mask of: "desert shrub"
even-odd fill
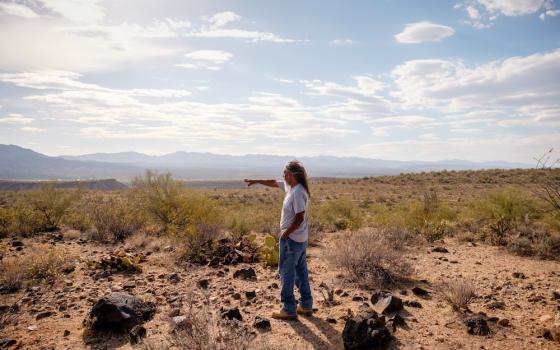
[[[332,265],[342,269],[346,279],[350,282],[366,288],[372,288],[381,287],[392,284],[401,278],[409,276],[412,272],[412,268],[408,262],[404,259],[403,252],[390,241],[382,230],[367,229],[358,231],[351,232],[339,241],[335,242],[333,248],[327,255],[327,259]]]
[[[62,223],[65,227],[77,230],[83,232],[90,230],[93,226],[92,217],[89,212],[91,208],[91,201],[96,199],[96,194],[87,194],[89,195],[82,196],[81,200],[75,202],[69,209],[63,218]]]
[[[316,210],[311,211],[309,219],[312,225],[311,229],[324,230],[332,232],[340,230],[350,229],[354,230],[360,228],[362,224],[362,215],[359,208],[351,201],[347,199],[332,199],[319,204]]]
[[[52,283],[61,276],[63,268],[74,261],[74,257],[68,254],[65,250],[45,245],[31,247],[30,252],[24,255],[5,258],[0,263],[0,284],[2,288],[11,291],[15,291],[21,288],[26,284],[32,284],[44,282],[47,283]]]
[[[91,238],[101,241],[121,241],[135,232],[143,226],[143,222],[142,218],[132,205],[127,197],[123,196],[105,196],[101,195],[90,199],[88,213],[95,230]]]
[[[506,235],[516,228],[519,223],[534,218],[538,216],[538,211],[533,201],[527,197],[528,196],[516,188],[508,187],[503,189],[495,190],[489,193],[482,199],[474,203],[471,207],[472,213],[475,217],[483,220],[486,224],[488,232],[487,236],[489,241],[494,244],[505,244],[506,240]]]
[[[14,216],[13,209],[11,208],[0,207],[0,238],[4,238],[6,237],[11,233],[14,220]]]
[[[57,189],[50,185],[46,185],[39,189],[25,192],[22,196],[20,207],[25,207],[31,210],[36,218],[38,226],[34,228],[34,232],[41,231],[50,232],[60,229],[60,225],[64,216],[75,201],[79,199],[81,192],[74,190],[69,190]]]
[[[32,209],[21,201],[14,206],[13,211],[13,220],[10,229],[14,235],[29,236],[44,231],[45,224],[40,214]]]
[[[456,311],[467,311],[470,304],[476,296],[474,287],[472,283],[464,280],[454,280],[456,281],[446,282],[442,283],[440,287],[440,293],[443,299]]]
[[[152,171],[147,171],[144,176],[133,179],[132,185],[136,203],[149,217],[153,221],[159,225],[163,233],[174,233],[183,223],[186,218],[181,216],[181,207],[183,203],[181,197],[184,186],[182,182],[173,179],[170,173],[162,174]]]

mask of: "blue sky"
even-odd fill
[[[0,1],[0,142],[25,146],[50,155],[129,151],[161,154],[179,150],[233,154],[263,153],[302,156],[324,154],[407,160],[436,160],[456,158],[478,161],[503,160],[531,163],[533,158],[560,144],[560,4],[552,0],[362,1],[144,1],[58,0]]]

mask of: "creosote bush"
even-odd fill
[[[88,214],[95,230],[91,237],[100,241],[121,241],[140,229],[144,223],[143,218],[130,202],[128,197],[124,196],[101,195],[90,199],[88,209]]]
[[[363,230],[350,232],[334,244],[331,251],[327,254],[327,258],[333,266],[342,269],[347,280],[360,286],[366,288],[376,288],[390,285],[398,281],[399,279],[408,277],[412,272],[412,267],[404,258],[402,249],[397,243],[387,238],[386,234],[383,230],[369,229],[363,229]]]

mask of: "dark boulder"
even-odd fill
[[[378,312],[382,314],[386,314],[393,313],[403,310],[403,303],[401,299],[395,296],[390,295],[385,297],[379,298],[374,305],[374,309]]]
[[[156,311],[156,307],[154,303],[149,302],[145,302],[138,298],[128,293],[122,292],[115,292],[107,295],[98,300],[91,309],[88,322],[91,328],[95,330],[106,330],[119,332],[127,330],[131,330],[134,326],[139,325],[151,319],[154,315]]]
[[[349,350],[361,350],[386,349],[391,341],[392,337],[383,320],[374,312],[366,312],[350,318],[346,322],[342,334],[344,349]]]

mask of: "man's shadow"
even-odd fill
[[[315,327],[328,339],[325,340],[319,336],[303,322],[289,322],[289,324],[300,337],[313,346],[313,349],[342,349],[342,342],[341,333],[332,326],[329,322],[314,316],[313,316],[303,318],[316,326]]]

